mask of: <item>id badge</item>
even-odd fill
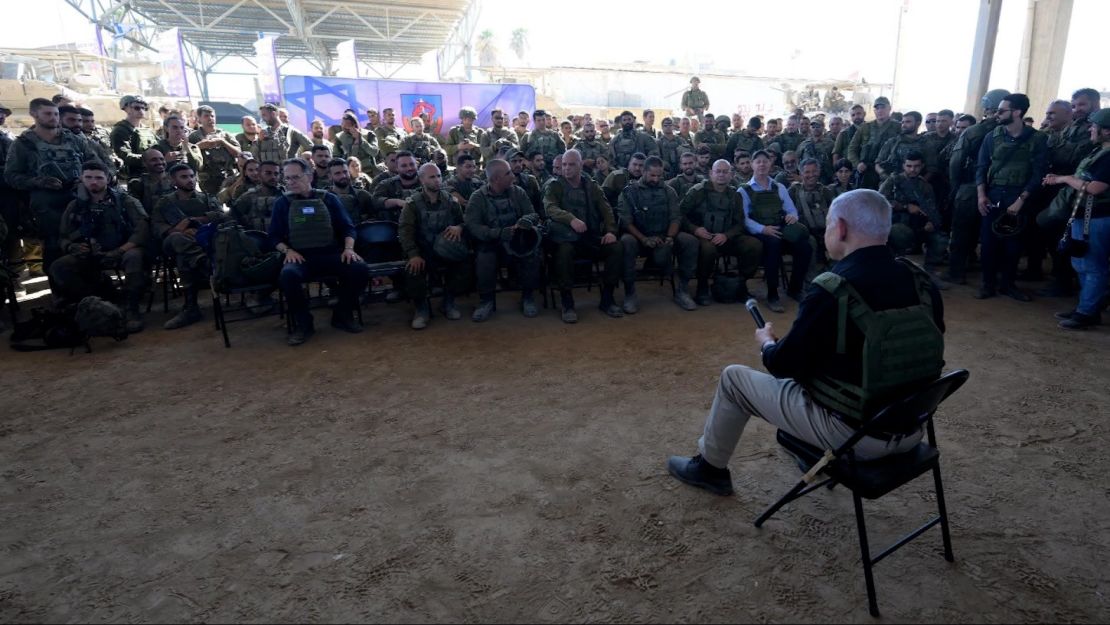
[[[303,207],[302,210],[302,214],[305,215],[314,215],[315,213],[315,208],[313,207]]]

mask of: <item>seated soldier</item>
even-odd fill
[[[248,151],[239,156],[238,160],[242,162],[240,173],[232,177],[227,178],[224,185],[217,194],[218,201],[222,204],[231,206],[245,193],[258,184],[260,164]]]
[[[799,168],[799,158],[796,152],[792,150],[787,150],[782,155],[782,170],[774,176],[774,180],[778,183],[788,188],[793,184],[797,182],[801,182],[801,174]]]
[[[637,152],[631,156],[627,168],[621,168],[613,170],[601,185],[606,198],[610,205],[615,205],[618,201],[623,190],[631,183],[640,180],[643,174],[645,161],[648,157],[642,153]]]
[[[380,220],[398,222],[400,213],[408,198],[420,190],[420,183],[417,174],[417,161],[411,152],[400,151],[396,153],[397,174],[378,183],[373,192],[373,207],[376,214],[374,218]]]
[[[346,161],[341,158],[333,158],[328,165],[328,174],[331,185],[326,189],[336,195],[342,203],[353,221],[360,222],[371,219],[373,214],[372,203],[372,197],[369,192],[354,187],[351,182],[350,172]]]
[[[331,325],[346,332],[358,333],[363,330],[353,317],[360,295],[366,288],[369,278],[369,268],[354,250],[355,228],[340,199],[330,192],[311,188],[312,166],[304,159],[288,159],[282,166],[287,192],[274,202],[272,219],[268,232],[271,243],[285,257],[279,280],[295,328],[286,341],[293,347],[302,344],[314,333],[314,323],[305,290],[305,282],[325,278],[337,280],[338,302],[332,314]]]
[[[925,162],[923,153],[911,150],[904,158],[902,172],[889,176],[882,184],[879,191],[892,205],[892,223],[889,244],[894,252],[899,255],[913,253],[924,243],[925,249],[925,269],[935,270],[943,258],[947,243],[941,231],[941,218],[936,208],[936,203],[931,185],[921,177]]]
[[[752,168],[751,159],[751,153],[738,149],[734,154],[733,162],[734,172],[733,185],[739,188],[740,185],[751,179],[754,173]]]
[[[599,308],[607,315],[615,318],[623,316],[623,310],[615,304],[614,293],[622,267],[622,247],[617,244],[616,225],[611,208],[600,187],[593,180],[582,174],[581,154],[572,149],[566,152],[563,159],[564,175],[554,180],[546,187],[544,197],[544,210],[550,221],[549,236],[554,248],[553,271],[561,296],[562,311],[561,318],[566,323],[576,323],[578,318],[573,297],[573,263],[576,256],[593,261],[603,260],[602,290]]]
[[[689,190],[694,186],[704,181],[704,177],[697,173],[696,168],[696,156],[688,151],[679,156],[679,174],[673,178],[667,181],[667,185],[675,190],[680,200],[684,198]]]
[[[161,152],[152,148],[142,154],[142,162],[145,170],[139,177],[131,179],[127,184],[127,190],[128,194],[139,200],[148,216],[153,213],[154,206],[160,197],[173,192],[174,185],[167,172],[166,160]]]
[[[758,239],[746,233],[744,226],[743,203],[736,187],[731,184],[733,173],[729,162],[721,158],[713,164],[709,180],[694,185],[679,204],[684,217],[684,229],[698,240],[696,304],[707,306],[710,302],[708,281],[716,266],[720,255],[735,256],[738,261],[738,269],[743,281],[736,299],[745,300],[749,297],[745,281],[755,276],[763,247]]]
[[[624,268],[623,277],[625,292],[623,312],[634,315],[638,310],[638,297],[635,286],[637,257],[649,257],[666,279],[674,273],[674,256],[677,250],[679,279],[675,289],[674,302],[686,311],[697,310],[697,305],[689,295],[689,281],[693,275],[697,260],[698,243],[690,233],[680,232],[682,220],[678,197],[674,189],[663,183],[663,162],[657,155],[646,158],[643,175],[640,180],[630,183],[621,193],[618,205],[621,227],[625,232],[621,238]]]
[[[278,182],[280,165],[273,161],[264,161],[259,164],[258,183],[243,194],[239,198],[232,206],[230,212],[231,216],[245,229],[265,232],[269,229],[272,213],[273,203],[283,194]]]
[[[311,161],[313,165],[313,176],[312,187],[315,189],[327,189],[331,184],[329,176],[330,163],[332,159],[331,149],[326,145],[314,145],[311,150]]]
[[[85,296],[101,294],[102,270],[123,270],[126,295],[126,324],[129,333],[136,333],[144,329],[139,304],[147,282],[144,264],[144,253],[150,237],[149,219],[138,200],[123,192],[108,187],[109,169],[100,161],[90,161],[83,164],[76,200],[70,202],[62,216],[60,238],[64,255],[49,267],[54,281],[56,304],[76,304]]]
[[[826,254],[824,246],[824,235],[828,210],[834,197],[833,193],[828,187],[821,185],[821,163],[815,159],[811,158],[802,161],[801,168],[802,181],[789,187],[789,194],[799,212],[799,221],[809,230],[811,247],[815,253],[811,260],[808,279],[812,279],[816,274],[816,267],[820,264],[823,268],[826,264]]]
[[[197,243],[196,234],[201,226],[223,219],[224,215],[215,198],[196,189],[196,172],[188,164],[179,162],[168,169],[175,188],[174,192],[160,198],[155,205],[151,218],[153,230],[161,244],[164,256],[175,263],[184,295],[185,302],[181,311],[162,326],[170,330],[188,326],[202,319],[202,315],[199,307],[198,294],[200,287],[207,283],[211,274],[211,265],[207,252]]]
[[[506,150],[505,158],[510,164],[513,173],[516,180],[515,184],[525,191],[532,203],[534,208],[538,214],[543,215],[543,191],[537,179],[530,171],[526,165],[526,159],[521,151],[514,149]]]
[[[521,308],[525,317],[535,317],[538,313],[533,296],[534,289],[538,286],[540,257],[538,244],[531,253],[521,256],[509,254],[507,247],[518,227],[521,218],[531,216],[539,220],[525,192],[515,185],[510,165],[503,160],[494,159],[485,167],[487,183],[474,192],[465,210],[466,231],[476,243],[477,258],[476,269],[480,304],[471,317],[474,322],[486,321],[496,309],[495,293],[501,266],[508,266],[515,271],[522,290]]]
[[[463,152],[456,157],[456,167],[453,175],[446,181],[446,189],[465,211],[468,206],[469,199],[473,194],[484,182],[477,177],[477,163],[473,155],[467,152]]]
[[[442,312],[448,320],[458,320],[462,316],[455,302],[455,296],[465,292],[468,286],[470,270],[470,254],[464,238],[464,216],[461,206],[443,189],[440,169],[433,163],[426,163],[419,168],[421,190],[410,197],[402,210],[399,234],[401,246],[408,259],[405,283],[408,294],[416,307],[411,327],[417,330],[426,328],[431,316],[429,274],[434,271],[443,277],[445,283]]]
[[[752,159],[754,175],[750,181],[739,188],[744,204],[745,221],[748,232],[763,242],[763,263],[767,289],[768,308],[777,313],[786,312],[778,294],[779,276],[783,253],[790,252],[793,257],[793,265],[787,292],[790,297],[800,301],[805,278],[812,252],[805,227],[798,223],[798,213],[785,187],[771,179],[769,174],[773,158],[766,150],[760,150],[754,154]]]

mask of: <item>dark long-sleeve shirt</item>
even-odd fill
[[[328,209],[333,229],[336,235],[335,240],[331,246],[309,250],[294,250],[300,253],[311,252],[340,252],[343,247],[343,239],[348,237],[355,238],[355,227],[341,200],[333,193],[325,192],[323,200]],[[271,243],[275,246],[279,243],[289,244],[289,218],[290,198],[286,194],[274,201],[268,233]],[[309,199],[310,195],[303,199]]]
[[[783,338],[763,350],[763,365],[776,378],[811,379],[817,373],[834,373],[837,378],[856,384],[861,383],[863,335],[853,322],[848,322],[844,354],[838,354],[836,347],[838,335],[838,302],[829,292],[817,285],[811,285],[806,293],[793,326]],[[837,263],[831,270],[848,281],[872,310],[878,311],[915,305],[919,298],[911,269],[898,262],[887,246],[872,246],[859,249]],[[930,286],[934,320],[940,330],[944,332],[943,305],[939,292]]]
[[[1040,187],[1047,170],[1047,143],[1046,136],[1031,128],[1024,127],[1021,135],[1016,138],[1004,131],[1002,135],[1004,140],[1011,143],[1022,141],[1033,141],[1032,159],[1029,178],[1022,187],[1024,192],[1032,193]],[[976,171],[976,185],[986,185],[989,170],[992,163],[994,147],[995,133],[991,132],[984,139],[979,152]]]

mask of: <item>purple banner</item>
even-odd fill
[[[338,124],[344,110],[348,108],[355,110],[361,122],[367,121],[366,110],[371,107],[379,111],[385,108],[394,108],[397,125],[407,125],[410,118],[426,112],[432,121],[430,131],[439,134],[445,133],[450,127],[459,123],[458,112],[464,106],[474,107],[478,111],[477,125],[483,127],[492,126],[490,112],[498,107],[511,117],[521,110],[532,111],[535,107],[535,89],[529,84],[498,84],[421,82],[300,76],[286,76],[282,81],[291,125],[306,130],[313,119],[320,119],[326,124]]]
[[[281,103],[280,77],[274,49],[276,37],[272,35],[263,35],[253,44],[256,53],[255,64],[257,68],[257,78],[262,98],[262,103]]]
[[[190,94],[183,51],[179,29],[173,28],[156,35],[153,43],[155,48],[159,50],[163,84],[167,95],[188,98]]]

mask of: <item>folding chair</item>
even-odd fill
[[[365,221],[356,226],[356,250],[370,268],[369,274],[371,279],[379,277],[388,277],[393,278],[402,274],[407,263],[403,258],[403,254],[398,237],[399,226],[396,222],[386,221]]]
[[[822,450],[779,429],[777,441],[797,459],[805,474],[793,488],[758,517],[753,524],[758,528],[784,505],[824,486],[831,489],[839,483],[852,491],[870,614],[879,617],[872,567],[883,559],[936,525],[940,524],[945,560],[954,561],[951,544],[948,518],[944,500],[933,421],[934,414],[939,404],[956,391],[967,381],[970,372],[961,369],[948,373],[925,387],[887,406],[869,420],[850,438],[836,450]],[[929,471],[933,473],[938,515],[873,557],[870,551],[861,499],[878,499]],[[892,432],[912,432],[925,425],[928,439],[909,451],[872,461],[857,461],[852,449],[863,437],[874,434],[882,436]],[[813,483],[821,473],[827,478],[817,484]]]
[[[211,283],[211,291],[213,306],[213,316],[215,321],[216,329],[220,331],[226,348],[231,347],[228,330],[228,323],[261,318],[251,306],[246,304],[246,295],[254,293],[278,292],[277,312],[280,318],[286,318],[284,307],[284,296],[279,286],[275,283],[232,288],[221,290],[217,289],[214,279]],[[260,231],[249,230],[244,233],[257,242],[261,251],[267,252],[272,249],[267,234]],[[245,315],[228,319],[226,307],[230,306],[232,295],[238,295],[240,299],[240,309]]]

